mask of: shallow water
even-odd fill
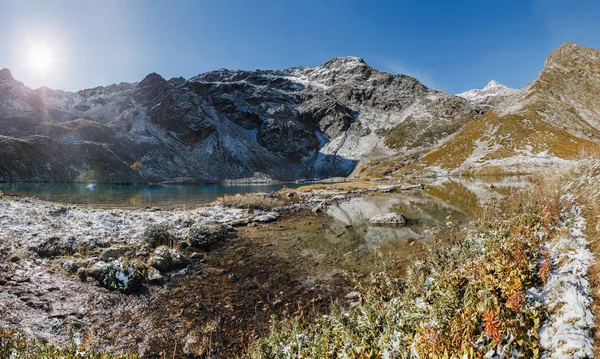
[[[213,201],[220,196],[260,192],[268,192],[280,190],[284,187],[296,188],[302,185],[293,183],[277,184],[229,185],[126,185],[55,183],[0,183],[0,191],[10,195],[33,197],[58,203],[88,205],[96,207],[167,207],[192,206],[209,203]]]
[[[494,201],[500,200],[511,192],[528,186],[529,182],[526,177],[501,177],[497,178],[447,178],[429,182],[425,190],[415,190],[397,193],[378,194],[371,196],[357,197],[345,202],[329,207],[324,218],[325,240],[335,243],[334,247],[351,250],[358,254],[371,255],[374,249],[383,250],[387,249],[392,252],[405,249],[416,241],[430,239],[434,234],[449,230],[472,219],[477,212]],[[402,214],[409,219],[406,227],[374,226],[367,223],[373,216],[392,212]],[[345,243],[349,245],[343,248]]]

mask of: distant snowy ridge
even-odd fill
[[[508,97],[514,94],[519,91],[517,89],[513,89],[501,84],[494,80],[492,80],[482,89],[473,89],[456,95],[470,101],[475,104],[493,106],[501,102]]]

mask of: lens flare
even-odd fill
[[[40,74],[45,74],[52,70],[55,65],[56,60],[55,55],[52,48],[49,44],[37,42],[32,45],[28,52],[28,63],[31,69]]]

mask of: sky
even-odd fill
[[[335,56],[360,56],[375,69],[414,76],[428,86],[452,93],[483,87],[493,79],[510,87],[521,88],[533,80],[542,69],[547,54],[566,41],[600,49],[600,2],[585,0],[573,1],[541,0],[430,1],[338,0],[109,0],[0,0],[0,68],[9,68],[15,78],[34,88],[43,86],[70,91],[122,82],[137,82],[153,71],[167,78],[182,76],[188,78],[204,72],[221,68],[242,69],[276,69],[294,66],[316,66]]]

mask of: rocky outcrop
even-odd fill
[[[212,182],[260,177],[278,180],[309,179],[349,175],[361,160],[391,155],[408,149],[392,145],[385,139],[388,131],[410,119],[410,131],[419,134],[442,123],[459,119],[444,136],[463,126],[465,115],[481,112],[481,108],[464,99],[425,87],[412,77],[381,72],[369,67],[360,57],[333,58],[317,67],[246,71],[223,69],[202,74],[189,79],[177,78],[167,80],[154,73],[135,84],[124,83],[84,90],[74,93],[42,88],[34,91],[14,79],[8,70],[0,71],[0,137],[0,153],[4,157],[0,167],[0,181],[86,181],[120,183],[156,182]],[[443,136],[433,136],[422,144],[427,147]],[[138,162],[142,164],[132,169],[131,165]]]

